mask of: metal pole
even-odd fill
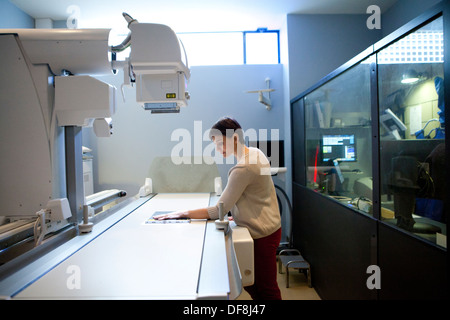
[[[82,128],[74,126],[65,126],[65,145],[66,167],[66,174],[67,196],[72,214],[70,221],[77,224],[82,222],[83,216],[84,195],[82,153]]]

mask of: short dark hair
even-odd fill
[[[210,139],[216,134],[213,133],[219,131],[223,136],[230,137],[235,133],[237,134],[241,143],[244,143],[243,131],[241,125],[234,119],[230,117],[223,117],[217,121],[211,128],[209,135]]]

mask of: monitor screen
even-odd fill
[[[347,161],[356,161],[356,144],[355,137],[352,133],[351,135],[323,135],[321,140],[322,146],[322,158],[323,162],[327,162],[331,160],[335,160],[340,162]]]

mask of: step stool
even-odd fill
[[[300,252],[296,249],[284,249],[279,252],[278,261],[279,269],[279,273],[282,274],[282,269],[281,265],[284,265],[286,269],[286,288],[289,288],[289,268],[297,269],[300,271],[306,272],[307,282],[309,287],[312,287],[311,280],[311,275],[310,264],[301,256]],[[295,255],[288,255],[293,252]]]

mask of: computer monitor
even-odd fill
[[[325,163],[331,160],[335,160],[339,162],[353,162],[357,159],[355,134],[338,134],[334,135],[330,134],[322,135],[321,143],[322,161]]]

